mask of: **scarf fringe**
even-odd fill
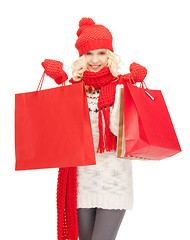
[[[103,153],[104,151],[105,146],[104,145],[103,129],[103,125],[102,114],[101,109],[99,109],[98,117],[99,133],[99,142],[97,152],[99,153]]]
[[[117,137],[113,135],[111,131],[109,126],[110,120],[110,108],[109,106],[101,109],[99,109],[98,121],[99,119],[99,143],[97,151],[98,153],[102,153],[106,150],[107,151],[116,150],[117,144]],[[103,135],[103,122],[102,113],[103,111],[103,115],[105,124],[105,130]]]

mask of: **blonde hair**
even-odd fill
[[[71,67],[72,68],[72,72],[73,80],[76,81],[80,81],[83,75],[83,74],[87,69],[87,64],[85,56],[85,54],[83,54],[78,60],[74,61]],[[121,60],[119,55],[107,49],[108,62],[107,65],[109,67],[110,71],[114,77],[119,77],[117,76],[121,74],[118,72],[119,66]]]

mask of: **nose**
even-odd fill
[[[97,63],[98,61],[98,57],[95,53],[92,58],[92,63]]]

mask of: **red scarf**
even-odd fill
[[[78,238],[78,229],[77,208],[77,167],[73,167],[69,168],[60,168],[59,171],[58,175],[57,192],[57,234],[58,240],[77,240]]]
[[[85,71],[83,75],[82,81],[87,85],[96,89],[101,89],[98,101],[99,115],[98,114],[99,136],[99,142],[97,152],[102,153],[106,150],[107,151],[116,150],[117,142],[117,138],[111,133],[109,125],[110,115],[110,106],[114,104],[116,87],[117,83],[117,78],[112,75],[109,68],[105,67],[98,72],[95,72]],[[103,118],[104,116],[105,128],[106,129],[103,129]]]

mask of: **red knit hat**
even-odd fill
[[[82,18],[79,23],[79,28],[77,32],[78,39],[77,40],[75,46],[79,52],[79,56],[81,56],[85,53],[92,50],[99,49],[108,49],[112,51],[113,53],[113,48],[112,43],[113,39],[111,33],[107,28],[102,25],[98,25],[90,18]]]

